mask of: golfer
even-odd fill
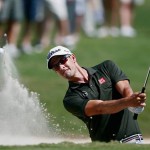
[[[63,101],[65,109],[83,121],[86,125],[88,129],[90,137],[92,141],[99,141],[103,142],[118,141],[121,143],[142,143],[143,139],[137,120],[133,120],[133,114],[136,113],[140,114],[143,110],[145,105],[146,95],[145,93],[141,93],[139,92],[133,93],[132,89],[129,83],[129,79],[115,63],[109,60],[103,62],[90,68],[82,67],[79,65],[75,56],[70,50],[64,47],[60,46],[56,46],[49,51],[47,58],[47,64],[49,69],[53,69],[59,75],[68,80],[69,86]]]

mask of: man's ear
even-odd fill
[[[76,62],[76,57],[73,53],[71,56],[71,57],[74,62]]]

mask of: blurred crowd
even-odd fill
[[[1,38],[6,32],[8,41],[7,48],[11,56],[14,58],[18,57],[21,53],[30,54],[34,52],[40,52],[50,45],[50,44],[61,45],[71,48],[75,47],[79,40],[80,36],[81,30],[85,33],[85,35],[91,38],[95,37],[100,38],[104,38],[109,36],[116,37],[122,36],[131,38],[136,36],[136,31],[133,26],[134,26],[134,9],[137,4],[143,4],[144,0],[0,0],[0,34]]]

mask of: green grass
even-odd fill
[[[119,149],[126,150],[148,150],[150,146],[148,145],[133,145],[129,144],[129,145],[124,144],[122,145],[115,143],[108,143],[110,144],[105,143],[101,143],[97,142],[84,144],[76,144],[65,142],[66,143],[54,144],[42,144],[35,146],[8,146],[0,147],[0,150],[61,150],[59,149],[64,150],[71,150],[69,149],[74,150],[99,150],[97,149],[106,150],[121,150]]]
[[[110,59],[117,63],[127,75],[131,80],[131,84],[134,91],[140,91],[143,85],[150,62],[150,21],[149,17],[150,1],[146,0],[144,6],[137,7],[136,10],[135,27],[138,33],[137,37],[133,38],[113,38],[109,37],[105,39],[93,39],[85,37],[82,33],[81,39],[76,48],[73,52],[74,52],[80,65],[89,67],[101,62],[106,59]],[[61,134],[66,135],[72,136],[73,135],[77,137],[80,136],[88,136],[87,130],[82,122],[70,114],[64,109],[62,101],[67,88],[68,84],[65,80],[56,75],[53,71],[48,71],[46,64],[46,57],[48,50],[47,48],[43,53],[39,54],[34,54],[30,56],[23,55],[15,61],[17,67],[20,75],[20,82],[24,84],[30,91],[36,92],[40,94],[40,99],[41,103],[46,103],[46,107],[48,111],[51,115],[54,120],[54,123],[59,125],[61,129]],[[108,144],[102,143],[80,144],[78,145],[70,143],[63,143],[59,144],[43,144],[36,146],[10,147],[0,147],[0,149],[10,150],[20,150],[22,149],[27,150],[54,149],[62,149],[69,150],[71,146],[71,150],[77,149],[81,150],[88,149],[108,149],[112,149],[119,150],[120,148],[129,150],[130,149],[148,149],[149,145],[122,145],[115,143],[110,143]],[[144,112],[140,115],[138,119],[141,129],[143,133],[144,137],[150,137],[150,132],[149,128],[150,122],[150,118],[149,114],[150,110],[150,80],[147,86],[147,105]],[[50,48],[53,46],[52,44]]]

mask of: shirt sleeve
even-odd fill
[[[125,80],[129,80],[125,73],[112,61],[110,60],[108,60],[104,62],[103,65],[103,66],[105,70],[107,75],[109,75],[109,76],[113,83],[117,83],[118,81]]]
[[[70,91],[71,90],[68,90],[64,99],[63,102],[65,109],[74,115],[80,118],[84,118],[86,117],[85,113],[84,109],[85,111],[85,107],[88,101],[88,99],[85,99],[81,97],[78,93]]]

